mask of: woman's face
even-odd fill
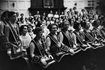
[[[63,28],[66,30],[68,30],[69,26],[69,22],[65,22]]]
[[[28,31],[27,26],[24,26],[23,31],[23,32],[25,35]]]
[[[79,29],[80,31],[82,27],[80,26],[82,25],[79,25]]]
[[[28,30],[30,33],[33,29],[32,26],[28,26]]]
[[[52,34],[53,33],[56,33],[57,31],[57,26],[55,25],[53,25],[51,29]]]
[[[18,15],[14,14],[10,17],[10,19],[12,22],[16,22],[17,20],[17,16]]]
[[[43,29],[41,32],[40,30],[37,36],[42,37],[44,32]]]

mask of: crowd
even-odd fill
[[[55,13],[51,11],[48,14],[44,13],[41,15],[39,11],[34,15],[30,15],[28,18],[24,17],[24,13],[20,14],[20,18],[17,12],[10,11],[6,11],[1,15],[0,22],[0,50],[1,54],[0,56],[1,62],[4,61],[4,69],[2,70],[6,70],[10,68],[12,70],[17,68],[18,69],[21,63],[21,68],[26,69],[24,70],[31,68],[36,68],[38,65],[42,67],[38,67],[41,68],[46,68],[50,65],[56,62],[60,62],[62,58],[66,55],[74,55],[80,51],[86,51],[86,50],[91,48],[94,49],[100,48],[105,46],[105,26],[104,21],[105,23],[104,16],[102,15],[97,13],[97,11],[92,10],[88,11],[84,9],[81,10],[81,12],[77,11],[76,8],[72,8],[74,9],[69,9],[65,16],[65,11],[58,14],[57,10]],[[5,63],[9,65],[9,67],[5,67]],[[26,67],[25,66],[26,62],[28,64],[28,68]]]

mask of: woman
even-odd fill
[[[94,21],[92,25],[93,25],[93,30],[92,31],[94,39],[94,43],[93,44],[97,46],[94,46],[94,49],[101,47],[102,47],[104,42],[103,43],[104,37],[103,35],[102,35],[100,23],[98,21]]]
[[[20,41],[19,38],[19,33],[18,28],[19,30],[17,23],[16,25],[17,18],[16,13],[12,11],[8,11],[6,16],[4,20],[2,21],[5,23],[4,32],[5,37],[6,35],[7,41],[6,43],[5,41],[5,46],[9,48],[6,48],[5,52],[6,53],[2,55],[2,59],[4,57],[3,61],[4,60],[7,62],[5,63],[6,62],[2,62],[6,64],[2,66],[8,65],[7,66],[3,68],[6,68],[2,70],[8,70],[6,69],[12,70],[16,69],[14,70],[20,70],[20,69],[24,70],[26,68],[27,69],[26,63],[24,59],[23,58],[19,58],[15,59],[15,58],[14,54],[15,56],[14,51],[16,50],[13,50],[19,48],[18,41]]]
[[[80,29],[82,28],[80,23],[75,23],[74,27],[75,31],[74,32],[76,36],[76,40],[79,47],[84,51],[86,50],[87,46],[87,42],[85,40],[85,35],[83,31]]]
[[[8,17],[9,11],[4,11],[6,12],[3,12],[0,18],[1,18],[0,27],[0,54],[1,52],[0,57],[0,67],[1,65],[0,69],[3,70],[11,69],[11,65],[10,62],[11,62],[10,58],[7,53],[7,49],[8,49],[6,45],[8,45],[6,43],[8,42],[7,38],[5,34],[7,29],[6,30],[7,24],[5,23],[5,19],[9,18]],[[5,65],[6,65],[6,66],[5,67]]]
[[[32,39],[31,38],[28,32],[28,28],[27,25],[22,25],[20,28],[20,36],[19,36],[22,43],[23,48],[22,46],[22,48],[25,50],[30,47],[29,46],[29,45]]]
[[[55,60],[59,62],[62,58],[65,54],[66,56],[66,52],[69,52],[69,48],[65,45],[62,43],[63,39],[63,36],[61,32],[57,32],[58,28],[59,27],[55,24],[50,24],[48,28],[50,32],[48,36],[47,37],[46,43],[47,45],[47,51],[48,51],[52,54],[55,59]],[[61,54],[60,55],[60,53],[61,53]]]
[[[47,64],[46,60],[47,56],[49,58],[50,57],[50,53],[46,52],[46,43],[44,42],[46,42],[44,37],[43,34],[43,29],[41,27],[37,27],[34,32],[35,32],[36,36],[31,42],[30,45],[30,54],[33,68],[32,66],[33,70],[35,67],[35,69],[39,68],[37,69],[43,69],[41,68],[43,67],[47,68],[46,67],[50,65],[48,64]],[[53,60],[50,61],[53,62]],[[43,66],[41,67],[39,65]]]
[[[68,29],[70,25],[69,24],[68,22],[64,22],[62,25],[62,29],[63,39],[63,43],[71,48],[76,48],[77,43],[76,42],[76,36],[71,29],[70,32]]]

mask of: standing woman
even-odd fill
[[[5,22],[5,19],[9,18],[8,17],[9,11],[4,11],[6,12],[3,12],[0,18],[1,18],[0,27],[0,70],[4,70],[11,69],[10,65],[10,61],[11,61],[7,53],[7,51],[8,47],[6,45],[8,44],[6,44],[8,41],[6,36],[5,33],[7,31],[6,26],[7,28],[7,24],[3,22]]]
[[[7,39],[8,40],[7,45],[8,45],[12,48],[7,49],[8,55],[9,53],[9,56],[11,51],[11,54],[15,54],[13,53],[12,52],[15,50],[13,48],[17,47],[18,49],[19,47],[18,42],[20,41],[19,36],[19,28],[17,24],[16,25],[17,19],[17,17],[15,12],[11,11],[7,13],[10,13],[8,14],[8,18],[7,19],[9,20],[5,20],[5,22],[7,25],[5,27],[5,32],[4,32]],[[9,66],[10,64],[9,68],[10,66],[10,70],[15,70],[13,69],[18,70],[23,69],[21,70],[27,69],[25,60],[21,58],[16,58],[18,59],[14,59],[10,60]],[[10,57],[10,59],[11,59],[11,58]]]

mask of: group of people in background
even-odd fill
[[[103,15],[97,13],[97,11],[93,11],[93,10],[88,11],[84,9],[81,10],[81,12],[79,12],[75,9],[77,8],[73,8],[68,11],[66,15],[65,16],[65,12],[58,12],[61,14],[58,14],[57,10],[55,13],[52,11],[51,10],[48,14],[44,13],[41,15],[40,16],[40,11],[36,11],[38,12],[34,15],[31,15],[27,18],[25,18],[23,12],[20,16],[19,18],[18,13],[11,11],[6,11],[1,15],[0,26],[0,53],[1,51],[0,58],[1,58],[7,63],[8,61],[13,61],[18,59],[23,58],[30,63],[38,65],[47,68],[50,64],[61,61],[62,57],[64,57],[64,55],[73,55],[79,52],[80,51],[86,51],[86,50],[91,48],[94,49],[100,48],[105,46],[105,23],[104,25],[105,20]],[[7,64],[10,65],[10,69],[12,70],[14,69],[11,69],[14,64],[15,67],[15,64],[11,63],[13,64],[9,63]],[[48,58],[49,59],[47,63],[46,64],[46,58]],[[18,61],[14,61],[17,63],[18,63]],[[6,62],[5,59],[4,60],[5,57],[6,59]],[[20,53],[18,54],[16,54],[16,53]],[[34,67],[33,64],[32,66]],[[44,57],[45,59],[43,59]],[[23,59],[22,61],[24,61]],[[52,63],[50,63],[51,61]],[[18,66],[17,64],[16,66]],[[7,70],[6,68],[5,70]],[[24,68],[25,70],[25,67]]]

